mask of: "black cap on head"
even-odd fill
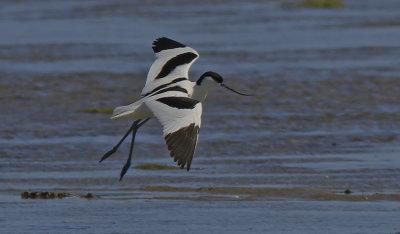
[[[223,81],[223,80],[222,76],[215,72],[209,71],[207,72],[206,72],[198,79],[196,83],[198,84],[196,85],[200,85],[202,81],[205,77],[210,77],[216,82],[221,84]]]

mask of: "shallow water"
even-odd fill
[[[329,233],[399,233],[400,189],[400,104],[400,2],[394,1],[349,0],[344,8],[322,9],[288,7],[280,1],[204,1],[200,4],[190,1],[155,1],[138,2],[125,1],[5,1],[0,3],[0,101],[1,105],[0,142],[0,232],[102,232],[167,233],[186,232],[205,233],[292,232],[305,233],[325,231]],[[151,42],[159,36],[167,36],[194,47],[202,55],[190,71],[193,81],[204,71],[213,70],[223,75],[227,84],[241,91],[258,94],[252,98],[237,96],[224,90],[214,89],[205,103],[200,139],[190,173],[183,170],[143,170],[131,168],[122,182],[117,180],[128,153],[128,144],[124,144],[116,155],[100,164],[97,160],[117,142],[129,126],[131,121],[109,121],[109,114],[92,114],[81,110],[111,108],[128,103],[137,98],[144,84],[147,71],[153,60]],[[164,143],[160,125],[154,119],[139,130],[132,166],[153,163],[174,166]],[[22,199],[19,194],[24,191],[43,191],[66,192],[81,195],[92,193],[100,198],[87,200],[74,196],[61,199]]]

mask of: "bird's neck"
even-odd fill
[[[210,87],[208,87],[205,85],[201,85],[195,84],[193,88],[193,91],[192,98],[200,102],[202,102],[206,99],[208,92],[208,91]]]

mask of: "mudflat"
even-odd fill
[[[400,209],[400,42],[399,1],[348,0],[342,5],[314,5],[275,1],[181,1],[7,1],[0,3],[0,208],[0,233],[40,232],[63,233],[131,232],[136,233],[267,233],[312,233],[393,233],[400,232],[398,221]],[[128,104],[138,97],[145,82],[146,74],[154,59],[150,43],[160,36],[167,36],[195,48],[201,55],[189,74],[194,81],[206,70],[213,70],[223,75],[227,84],[243,92],[256,93],[256,97],[241,97],[221,89],[212,90],[204,106],[199,142],[190,172],[177,168],[166,148],[159,123],[155,120],[150,121],[138,131],[132,167],[120,183],[119,174],[128,154],[128,144],[124,144],[116,154],[102,163],[97,162],[120,138],[131,124],[132,120],[110,121],[110,113],[114,107]]]

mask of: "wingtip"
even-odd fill
[[[153,41],[152,46],[154,53],[157,53],[164,50],[171,49],[187,47],[185,45],[179,42],[178,42],[166,37],[160,37]]]

